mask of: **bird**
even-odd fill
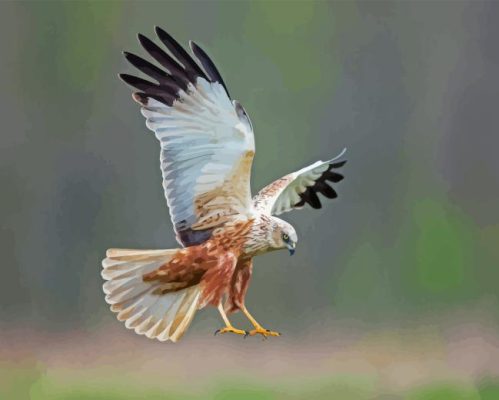
[[[220,73],[205,51],[193,41],[189,42],[191,55],[166,31],[156,25],[155,31],[159,45],[140,33],[137,39],[152,62],[130,52],[123,52],[127,61],[150,79],[145,79],[129,74],[118,74],[121,79],[136,90],[131,97],[139,104],[148,129],[153,131],[160,145],[160,162],[163,188],[179,249],[108,249],[102,263],[103,290],[109,307],[128,328],[151,339],[176,342],[184,335],[197,311],[209,305],[217,308],[225,325],[214,333],[246,336],[275,337],[281,334],[261,325],[246,308],[245,299],[252,274],[254,256],[286,248],[292,256],[295,252],[298,239],[294,226],[276,216],[308,205],[315,209],[323,207],[318,194],[330,199],[337,198],[337,192],[332,186],[345,178],[338,170],[347,163],[343,158],[346,149],[329,161],[318,161],[274,181],[252,196],[250,186],[250,178],[255,149],[253,125],[246,111],[240,103],[232,98]],[[234,327],[227,316],[240,310],[254,327],[249,331]]]

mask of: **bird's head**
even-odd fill
[[[288,248],[290,255],[294,254],[297,242],[297,235],[295,230],[292,225],[280,219],[273,217],[276,222],[272,234],[273,247],[276,249],[283,249]]]

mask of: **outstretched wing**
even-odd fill
[[[226,86],[214,64],[202,49],[194,43],[190,42],[191,49],[203,68],[168,34],[156,26],[156,33],[171,55],[144,36],[139,34],[139,41],[150,56],[160,64],[160,68],[134,54],[125,52],[125,56],[130,63],[157,82],[152,82],[126,74],[119,75],[125,82],[140,91],[133,94],[133,98],[142,105],[142,113],[146,118],[146,124],[155,134],[161,145],[161,167],[165,194],[178,241],[185,246],[199,244],[210,237],[212,230],[237,215],[247,214],[251,206],[250,173],[255,148],[252,125],[243,107],[236,101],[231,101]]]
[[[338,156],[328,161],[319,161],[311,165],[300,170],[287,175],[275,181],[264,188],[254,197],[253,202],[254,207],[264,213],[271,215],[277,215],[295,209],[301,208],[307,203],[316,209],[321,208],[321,202],[317,194],[320,193],[326,197],[331,199],[337,197],[337,193],[329,184],[329,182],[338,183],[345,177],[335,171],[344,165],[347,161],[336,161],[344,155],[346,148]]]

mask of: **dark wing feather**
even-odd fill
[[[186,72],[176,61],[153,42],[142,34],[139,34],[138,37],[139,41],[146,51],[157,61],[165,68],[169,71],[175,81],[180,85],[183,90],[186,90],[190,79]]]
[[[315,209],[321,208],[321,203],[317,194],[320,193],[328,198],[333,199],[338,197],[337,193],[326,181],[331,181],[335,183],[339,182],[344,179],[344,176],[331,170],[342,167],[347,162],[345,161],[338,163],[330,164],[327,170],[317,179],[315,181],[313,185],[307,186],[305,192],[299,193],[300,201],[295,204],[294,207],[300,207],[307,203]]]
[[[133,87],[142,91],[160,94],[161,90],[160,86],[148,81],[138,77],[127,74],[119,74],[119,77],[126,83]]]
[[[320,209],[322,206],[317,194],[316,190],[311,187],[307,187],[305,191],[304,192],[299,194],[300,198],[309,204],[315,209]]]
[[[336,198],[338,196],[335,190],[325,182],[317,181],[315,185],[316,190],[322,194],[326,197],[330,199]]]
[[[218,70],[212,61],[202,48],[201,48],[194,42],[190,40],[190,45],[191,49],[196,57],[198,58],[202,65],[212,82],[217,82],[221,84],[224,88],[229,98],[230,98],[230,94]]]
[[[193,78],[197,78],[199,76],[207,80],[208,80],[205,74],[202,70],[192,58],[174,38],[161,28],[156,26],[155,31],[159,38],[166,46],[179,62],[183,65],[185,69]]]
[[[123,81],[141,91],[134,94],[134,99],[144,105],[147,98],[153,98],[167,105],[171,106],[177,97],[180,90],[186,91],[189,83],[196,85],[197,78],[202,78],[210,82],[217,82],[221,84],[230,98],[227,88],[219,72],[210,58],[199,46],[191,41],[191,47],[194,54],[206,71],[206,73],[174,38],[160,27],[155,27],[156,34],[173,56],[169,54],[144,35],[139,34],[137,39],[150,56],[160,64],[166,71],[156,66],[150,62],[130,52],[124,52],[125,58],[134,66],[143,73],[156,81],[158,85],[143,79],[126,74],[119,75]]]
[[[166,83],[171,84],[175,84],[176,88],[179,89],[178,85],[175,82],[170,75],[161,69],[157,67],[151,63],[132,53],[128,52],[124,52],[125,58],[134,66],[142,72],[155,80],[159,83],[165,84]]]
[[[267,213],[277,215],[303,206],[308,203],[312,208],[317,209],[322,207],[321,200],[318,195],[320,193],[327,198],[332,199],[339,197],[337,193],[330,185],[330,182],[337,183],[341,181],[345,177],[334,170],[344,167],[346,161],[335,161],[344,155],[345,149],[340,155],[331,160],[325,162],[319,161],[296,172],[290,174],[270,184],[260,191],[253,201],[254,207]]]
[[[168,105],[172,105],[176,97],[177,90],[175,88],[158,85],[148,81],[131,75],[125,74],[119,74],[119,77],[126,83],[133,87],[142,91],[138,93],[134,93],[134,99],[143,105],[146,101],[147,97],[153,98],[163,103]]]

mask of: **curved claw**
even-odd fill
[[[218,333],[222,334],[229,333],[233,333],[239,335],[243,335],[245,336],[249,334],[247,331],[238,329],[231,326],[229,326],[222,328],[215,331],[214,335],[215,337]]]
[[[262,335],[263,338],[266,339],[270,336],[276,337],[282,335],[278,332],[272,331],[268,329],[263,328],[259,327],[261,328],[257,328],[249,332],[250,337],[251,336],[254,336],[258,334]]]

